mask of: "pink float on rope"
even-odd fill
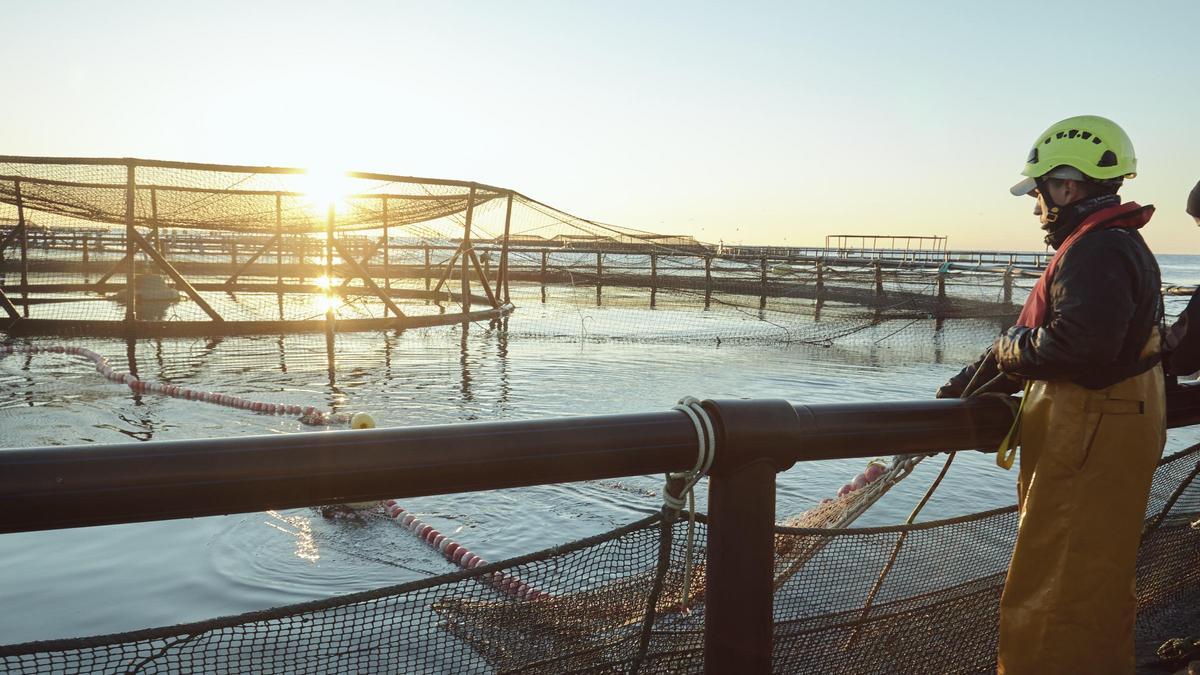
[[[438,552],[449,561],[465,570],[470,570],[487,564],[486,560],[475,554],[406,511],[391,499],[382,502],[387,514],[404,528],[414,533],[419,539]],[[520,600],[531,600],[546,595],[512,575],[501,572],[494,572],[480,577],[501,592]]]
[[[24,353],[29,354],[55,353],[79,356],[91,360],[97,372],[110,381],[126,385],[134,392],[154,392],[185,400],[200,401],[228,407],[280,415],[291,414],[303,416],[302,421],[308,424],[324,424],[349,421],[350,417],[344,414],[335,414],[319,410],[315,407],[290,404],[259,402],[216,392],[203,392],[177,385],[139,378],[130,373],[117,371],[107,358],[88,348],[77,346],[39,346],[33,345],[21,347],[9,344],[0,346],[0,354]]]

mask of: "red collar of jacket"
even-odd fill
[[[1130,202],[1099,210],[1087,217],[1067,238],[1055,253],[1029,295],[1018,318],[1017,325],[1033,328],[1041,327],[1045,321],[1049,303],[1049,289],[1058,263],[1071,246],[1083,236],[1093,231],[1112,228],[1140,229],[1149,221],[1154,212],[1154,207],[1150,205],[1144,207],[1134,202]]]

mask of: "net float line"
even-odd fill
[[[381,501],[387,514],[404,528],[412,532],[425,543],[451,562],[465,570],[471,570],[488,563],[483,559],[405,510],[391,499]],[[482,577],[499,591],[518,600],[531,600],[550,596],[546,593],[531,586],[514,575],[503,572],[493,572]]]
[[[816,524],[806,521],[838,502],[849,502],[869,492],[875,492],[870,496],[876,499],[892,484],[911,471],[911,463],[901,463],[902,469],[894,467],[890,470],[881,462],[877,460],[869,463],[866,468],[840,490],[837,498],[830,498],[796,518],[790,519],[789,526],[824,526],[843,527],[864,509],[852,509],[853,515],[842,513],[841,522]],[[469,571],[488,562],[410,513],[392,499],[381,501],[387,515],[454,564]],[[555,597],[533,587],[517,577],[503,572],[496,572],[485,576],[485,580],[501,592],[518,600],[549,599]],[[797,561],[786,560],[801,552],[791,550],[790,546],[777,546],[776,553],[783,568],[777,571],[777,586],[798,569]],[[677,602],[663,609],[668,613],[687,613],[694,602],[704,594],[703,581],[698,592],[692,597],[693,603]],[[840,507],[837,511],[843,511],[849,507]],[[876,490],[865,490],[872,486]]]
[[[133,374],[115,369],[105,357],[90,349],[76,346],[27,346],[1,345],[0,354],[63,354],[85,358],[93,363],[97,371],[110,381],[127,385],[132,391],[154,393],[186,400],[198,401],[228,407],[275,415],[298,415],[301,423],[313,426],[349,423],[354,419],[350,414],[324,411],[312,406],[255,401],[217,392],[202,391],[159,381],[139,378]]]

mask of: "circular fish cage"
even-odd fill
[[[507,300],[506,264],[513,191],[470,182],[351,172],[329,173],[303,169],[203,164],[135,159],[0,157],[0,329],[9,335],[198,336],[417,328],[503,318],[514,308]]]

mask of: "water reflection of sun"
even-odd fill
[[[328,290],[341,283],[341,279],[336,277],[330,278],[323,275],[314,279],[314,284],[324,290]]]
[[[326,294],[324,295],[312,295],[311,305],[316,312],[320,313],[335,312],[343,305],[343,300],[339,295]]]
[[[298,516],[287,516],[272,510],[266,513],[277,522],[268,521],[264,524],[294,537],[295,541],[295,553],[297,557],[315,564],[320,558],[320,551],[314,538],[310,519]]]

